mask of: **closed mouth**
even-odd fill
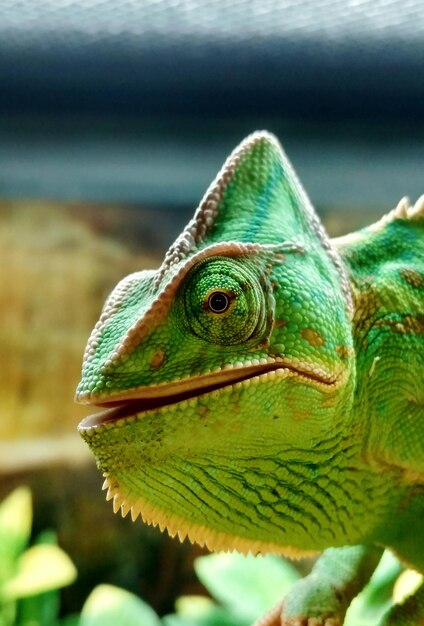
[[[103,401],[94,397],[90,400],[84,399],[82,401],[104,409],[84,418],[77,427],[80,432],[100,427],[105,424],[111,424],[132,416],[137,416],[148,411],[172,405],[219,390],[249,381],[257,382],[264,377],[284,378],[291,375],[328,390],[336,385],[336,379],[323,373],[301,370],[292,366],[287,367],[285,363],[279,361],[241,367],[225,369],[205,375],[159,385],[142,387],[110,396]]]

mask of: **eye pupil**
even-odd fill
[[[209,296],[208,302],[208,306],[211,311],[215,313],[223,313],[228,309],[230,302],[228,295],[222,292],[215,292]]]

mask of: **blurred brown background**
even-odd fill
[[[3,0],[0,11],[0,498],[22,482],[33,487],[36,532],[49,526],[57,530],[60,542],[78,566],[78,582],[63,592],[64,612],[77,611],[94,585],[106,581],[126,587],[148,600],[161,613],[171,611],[175,596],[196,588],[190,564],[198,549],[171,540],[157,531],[114,515],[100,490],[101,478],[86,447],[76,434],[76,425],[87,410],[72,403],[85,343],[108,292],[123,275],[138,269],[157,266],[166,249],[180,231],[229,152],[246,134],[263,127],[278,135],[332,236],[366,225],[391,209],[404,194],[414,200],[424,192],[424,9],[419,1],[380,0],[307,2],[259,0],[199,3],[189,0],[146,2],[23,0]]]

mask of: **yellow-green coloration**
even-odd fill
[[[353,235],[330,242],[278,142],[265,131],[248,137],[231,155],[206,194],[189,225],[171,247],[158,271],[140,272],[126,278],[114,289],[88,342],[77,400],[104,408],[84,420],[78,428],[96,457],[115,509],[142,519],[215,550],[271,551],[295,557],[326,550],[312,575],[297,585],[284,602],[282,624],[340,624],[351,599],[368,580],[385,545],[414,567],[424,571],[424,197],[412,208],[404,201],[379,223]],[[412,625],[424,618],[420,590],[415,604],[400,621],[396,612],[383,623]]]

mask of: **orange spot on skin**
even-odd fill
[[[165,358],[165,352],[162,350],[157,350],[153,355],[150,361],[150,368],[154,369],[158,369],[159,368],[163,365]]]
[[[404,268],[400,270],[402,278],[409,284],[413,287],[416,288],[422,287],[424,284],[424,278],[421,274],[416,271],[412,269]]]
[[[322,400],[322,406],[326,408],[332,408],[336,406],[338,402],[338,398],[336,394],[332,394]]]
[[[299,403],[299,399],[297,395],[296,390],[291,390],[287,392],[286,401],[287,405],[290,409],[290,416],[295,422],[307,420],[311,417],[311,412],[309,408],[304,406],[302,403]]]
[[[302,410],[298,409],[299,410],[294,411],[292,416],[295,422],[296,421],[302,421],[306,420],[311,417],[311,412],[307,410],[303,409]]]
[[[210,409],[206,406],[202,405],[198,407],[198,413],[201,420],[205,419],[210,411]]]
[[[301,332],[302,337],[311,345],[315,347],[319,347],[325,345],[325,340],[323,336],[319,332],[312,328],[304,328]]]
[[[281,328],[286,327],[288,323],[287,320],[283,319],[275,319],[274,324],[274,328],[278,329]]]
[[[335,347],[335,349],[337,353],[342,359],[346,358],[351,354],[352,350],[350,347],[342,345],[339,345]]]

